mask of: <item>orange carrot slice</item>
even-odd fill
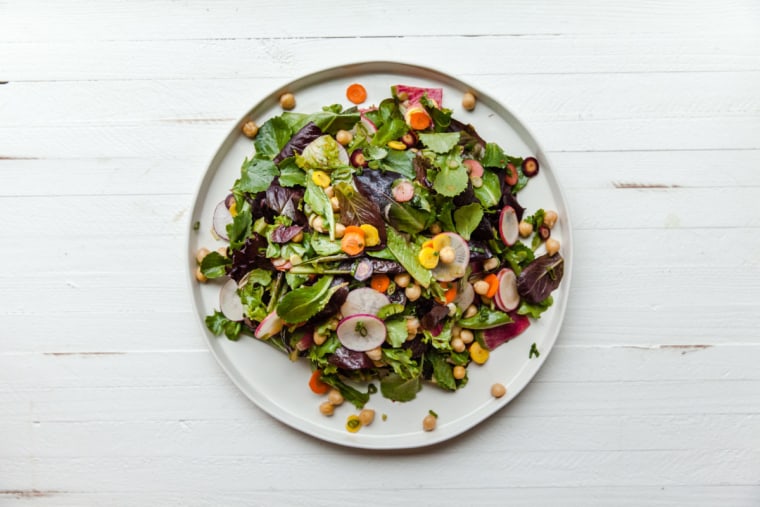
[[[362,103],[366,100],[367,96],[367,91],[361,84],[355,83],[350,85],[349,85],[346,91],[346,96],[349,101],[357,105]]]

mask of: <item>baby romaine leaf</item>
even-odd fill
[[[253,194],[266,190],[270,185],[279,172],[275,164],[270,160],[258,157],[258,155],[250,160],[246,158],[241,169],[241,176],[232,189],[242,192],[247,192]]]
[[[454,212],[453,216],[456,227],[457,233],[466,240],[469,240],[472,232],[477,228],[483,217],[484,212],[482,206],[476,203],[472,203],[456,209]]]
[[[381,392],[384,397],[393,401],[405,402],[413,400],[416,396],[416,394],[421,388],[421,380],[419,376],[408,379],[407,380],[395,373],[392,373],[381,380],[380,387]]]
[[[280,117],[273,117],[265,122],[258,131],[254,143],[257,158],[265,158],[270,160],[277,156],[291,137],[292,131],[288,124]]]
[[[232,261],[227,257],[221,255],[217,252],[211,252],[203,258],[200,267],[202,272],[207,278],[212,279],[221,277],[226,275],[227,268],[231,265]]]
[[[498,205],[502,197],[500,181],[498,175],[493,172],[485,169],[482,178],[482,186],[473,189],[476,197],[479,199],[484,208],[489,208],[494,207]]]
[[[298,288],[286,294],[276,306],[277,315],[287,323],[292,324],[304,322],[317,313],[326,305],[334,291],[329,287],[333,276],[322,276],[316,283],[311,286]]]
[[[424,287],[428,287],[432,279],[432,275],[430,270],[424,268],[419,262],[416,250],[392,227],[387,227],[387,246],[396,259],[418,283]]]
[[[449,152],[458,144],[460,137],[460,132],[450,132],[448,133],[420,133],[419,136],[420,141],[429,149],[434,152],[440,154],[444,154]]]
[[[245,242],[251,231],[252,221],[252,217],[250,207],[247,202],[246,203],[234,218],[232,222],[226,227],[230,243],[230,247],[234,250],[239,249]]]

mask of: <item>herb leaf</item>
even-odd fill
[[[386,377],[381,380],[380,387],[381,392],[384,397],[394,401],[404,402],[413,400],[416,396],[416,393],[422,388],[420,376],[406,379],[395,373],[391,373]]]
[[[417,282],[424,287],[428,287],[432,279],[432,275],[430,271],[422,266],[419,261],[415,249],[407,243],[407,242],[393,227],[387,227],[387,247],[398,261]]]
[[[232,264],[232,260],[229,258],[221,255],[217,252],[213,251],[206,255],[203,259],[200,266],[202,272],[207,278],[212,279],[221,277],[226,275],[227,267]]]
[[[330,290],[330,286],[333,276],[322,276],[314,285],[306,287],[301,287],[286,294],[277,305],[276,309],[277,315],[287,323],[292,324],[304,322],[324,308],[335,290],[340,289],[340,284]]]
[[[236,341],[239,337],[242,327],[241,323],[239,322],[232,321],[226,318],[223,313],[219,311],[215,311],[214,314],[210,315],[205,318],[205,323],[207,327],[213,334],[218,336],[223,334],[230,340]]]
[[[466,240],[469,240],[471,234],[478,226],[482,219],[484,214],[483,209],[480,204],[472,203],[456,209],[453,214],[454,221],[456,225],[457,233]]]
[[[273,117],[265,122],[259,130],[255,138],[254,143],[256,151],[256,158],[261,158],[272,159],[279,154],[292,135],[292,131],[288,124],[280,117]]]
[[[452,132],[448,133],[420,133],[419,136],[420,141],[429,149],[434,152],[440,154],[444,154],[449,152],[458,144],[460,137],[460,132]]]
[[[250,160],[246,158],[241,169],[241,176],[232,189],[242,192],[246,192],[254,194],[266,190],[270,185],[279,172],[273,161],[256,156]]]

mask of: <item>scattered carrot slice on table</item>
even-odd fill
[[[329,385],[321,381],[321,370],[315,370],[312,374],[309,380],[309,386],[312,391],[316,394],[325,394],[329,391],[330,387]]]
[[[364,251],[365,243],[365,232],[360,227],[354,226],[347,226],[342,239],[341,240],[341,247],[342,251],[350,255],[357,255]]]
[[[361,84],[355,83],[350,85],[349,85],[346,91],[346,96],[350,102],[358,105],[362,103],[366,100],[367,96],[367,91]]]
[[[490,274],[483,279],[489,284],[489,288],[486,294],[486,297],[493,298],[497,292],[499,287],[499,282],[498,277],[494,274]]]
[[[390,278],[385,274],[377,274],[372,276],[371,281],[371,287],[377,291],[383,293],[387,291],[390,285]]]

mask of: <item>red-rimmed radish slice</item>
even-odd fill
[[[386,326],[380,319],[373,315],[367,314],[355,314],[341,320],[338,325],[336,331],[339,340],[344,347],[350,350],[363,352],[379,347],[385,342],[386,336]]]
[[[259,339],[268,339],[281,331],[285,323],[277,314],[273,311],[263,319],[257,327],[254,333],[254,336]]]
[[[484,169],[482,165],[477,160],[471,159],[464,159],[463,162],[467,169],[470,177],[482,177],[484,173]]]
[[[233,321],[242,321],[244,318],[244,311],[242,302],[237,292],[238,284],[234,279],[229,279],[222,287],[220,291],[220,309],[224,316]]]
[[[391,303],[387,296],[369,287],[363,287],[352,290],[348,295],[340,310],[343,317],[348,317],[357,314],[367,314],[376,315],[382,307]]]
[[[224,240],[229,240],[226,228],[228,224],[232,223],[233,218],[224,200],[215,207],[213,218],[213,230],[218,237]]]
[[[499,231],[501,239],[507,246],[511,246],[518,240],[519,232],[519,223],[515,209],[508,205],[501,210],[499,221]]]
[[[414,196],[414,186],[410,181],[406,180],[400,180],[392,190],[392,194],[394,199],[398,202],[406,202],[411,200]]]
[[[475,295],[474,289],[470,283],[464,283],[463,287],[458,293],[453,302],[457,305],[457,307],[463,311],[463,312],[473,303]]]
[[[364,126],[368,133],[373,134],[377,132],[377,126],[362,113],[361,113],[360,117],[360,121],[363,126]]]
[[[452,262],[447,263],[439,262],[437,266],[431,272],[437,281],[452,281],[465,275],[465,273],[470,260],[470,251],[469,246],[466,240],[457,234],[450,232],[445,232],[435,237],[444,235],[448,237],[450,246],[454,249],[455,256]]]
[[[313,330],[309,329],[305,331],[304,336],[296,343],[295,348],[300,352],[307,350],[313,343]]]
[[[508,312],[514,310],[520,304],[520,297],[517,288],[517,278],[514,272],[508,268],[503,268],[498,274],[498,278],[499,284],[497,292],[495,296],[495,304],[503,311]]]

